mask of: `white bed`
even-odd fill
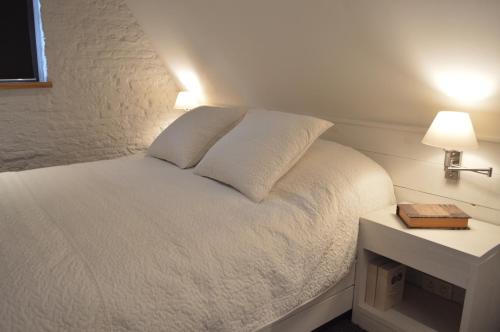
[[[164,161],[143,156],[0,174],[0,331],[71,330],[202,331],[251,331],[266,327],[323,293],[347,275],[354,259],[359,214],[394,203],[392,183],[383,169],[362,154],[336,143],[318,140],[290,172],[276,184],[269,196],[260,203],[254,203],[230,187],[193,174],[192,169],[182,170]]]

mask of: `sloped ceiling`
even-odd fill
[[[484,137],[500,139],[500,1],[445,0],[429,1],[387,0],[127,0],[128,4],[170,68],[187,89],[198,90],[208,103],[256,106],[322,116],[329,119],[346,118],[427,127],[439,109],[470,111],[478,133]]]

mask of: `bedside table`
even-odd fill
[[[496,332],[500,331],[500,226],[470,219],[469,230],[414,229],[407,228],[395,213],[397,206],[393,206],[361,217],[358,244],[358,258],[356,267],[355,294],[353,308],[353,321],[370,332],[385,331],[425,331]],[[444,298],[411,284],[406,283],[402,302],[384,312],[365,303],[366,276],[368,263],[379,256],[383,256],[454,285],[449,287],[465,290],[465,298],[462,304]]]

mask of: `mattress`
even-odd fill
[[[394,202],[392,183],[383,169],[359,152],[335,143],[318,140],[291,171],[278,182],[268,197],[262,203],[254,203],[234,189],[157,159],[143,156],[0,174],[0,331],[64,330],[122,331],[252,331],[277,319],[325,291],[346,275],[354,259],[359,215]]]

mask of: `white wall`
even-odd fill
[[[126,0],[130,7],[154,42],[161,56],[171,69],[189,89],[193,81],[186,77],[189,72],[198,77],[207,101],[212,103],[259,106],[330,117],[338,117],[426,127],[438,110],[447,109],[471,111],[479,136],[500,140],[500,0],[426,0],[422,1],[404,0],[209,0]],[[448,79],[455,90],[460,91],[460,84],[472,83],[472,87],[465,87],[465,95],[478,88],[489,94],[482,102],[468,104],[447,96],[438,86]]]
[[[385,167],[393,179],[399,199],[426,202],[454,202],[476,217],[500,223],[500,86],[500,1],[442,0],[437,1],[387,0],[164,0],[126,0],[129,5],[173,73],[186,88],[200,92],[208,103],[256,106],[315,115],[334,121],[338,124],[327,133],[327,137],[358,148]],[[443,174],[443,152],[419,143],[437,111],[444,109],[469,111],[482,142],[479,150],[467,152],[463,162],[468,166],[495,167],[493,179],[475,174],[463,174],[460,182],[445,181]],[[466,102],[463,97],[473,97],[484,93],[482,101]]]
[[[55,86],[51,89],[29,90],[0,90],[0,171],[23,169],[116,157],[144,149],[170,120],[174,114],[171,110],[178,87],[126,5],[123,0],[41,0],[49,78]]]

